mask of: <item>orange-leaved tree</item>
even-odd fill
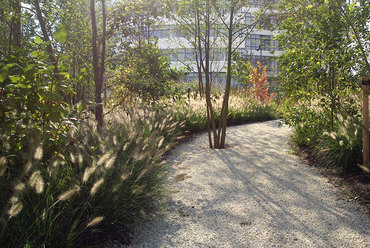
[[[254,96],[257,100],[262,102],[269,101],[273,98],[274,94],[270,94],[269,92],[267,79],[266,68],[267,67],[263,67],[258,61],[257,68],[250,67],[250,79],[249,79],[252,85],[250,91],[252,96]]]

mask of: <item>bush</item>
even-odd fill
[[[321,139],[320,139],[316,148],[317,150],[317,156],[319,161],[322,166],[329,167],[335,167],[340,169],[346,172],[352,172],[358,170],[357,164],[362,162],[362,134],[361,121],[358,117],[354,117],[348,116],[344,119],[341,115],[337,115],[338,117],[338,122],[336,127],[336,131],[329,132],[325,131]]]
[[[30,137],[20,148],[11,146],[9,142],[9,134],[2,132],[2,148],[9,151],[7,155],[2,152],[0,185],[2,189],[1,200],[1,214],[2,229],[0,240],[1,247],[74,247],[92,245],[98,240],[123,236],[122,232],[128,231],[128,224],[139,218],[144,218],[147,211],[153,208],[153,199],[161,195],[165,172],[165,164],[161,162],[161,157],[172,145],[179,128],[177,123],[158,112],[142,109],[129,109],[126,113],[117,113],[111,116],[102,136],[96,130],[96,123],[92,121],[74,126],[63,133],[67,142],[60,145],[51,153],[47,152],[45,140],[52,138],[38,131],[30,124],[27,128]],[[23,155],[13,155],[18,148]]]
[[[308,147],[313,153],[321,166],[326,167],[336,168],[346,173],[358,170],[357,164],[362,162],[362,131],[361,120],[359,112],[361,108],[358,103],[358,98],[354,96],[344,99],[340,99],[341,104],[337,111],[342,112],[335,115],[333,119],[333,123],[331,123],[331,114],[325,106],[325,99],[318,100],[311,100],[309,104],[300,103],[291,106],[288,104],[285,105],[284,117],[286,122],[291,125],[293,130],[291,138],[294,144],[300,147]]]
[[[312,99],[312,102],[303,102],[295,103],[287,102],[280,107],[280,111],[284,119],[285,123],[292,127],[293,132],[291,138],[294,144],[300,147],[314,147],[317,143],[322,134],[323,130],[327,130],[331,128],[330,125],[330,121],[327,120],[329,115],[328,113],[320,104],[316,103]]]
[[[149,42],[148,44],[143,44],[136,46],[128,47],[125,57],[124,64],[116,71],[114,79],[111,83],[113,90],[111,97],[117,100],[121,99],[122,95],[126,95],[128,90],[132,95],[133,94],[148,102],[155,102],[164,97],[177,97],[185,91],[178,83],[182,77],[186,75],[185,71],[172,67],[169,61],[169,58],[164,56],[156,43]]]
[[[271,101],[262,103],[253,99],[243,97],[235,95],[230,98],[229,106],[228,125],[236,125],[254,122],[271,120],[277,118],[277,114],[275,104]],[[194,132],[207,130],[207,120],[205,100],[199,98],[191,100],[190,104],[176,103],[176,104],[165,102],[161,107],[169,116],[173,116],[176,121],[184,123],[183,127],[183,131],[187,131]],[[216,126],[219,122],[219,115],[222,104],[222,97],[213,100],[213,104],[215,108],[215,112]]]
[[[0,162],[0,186],[2,190],[0,197],[1,224],[0,247],[82,247],[98,245],[101,240],[121,238],[121,242],[127,241],[130,223],[146,216],[155,206],[154,201],[162,195],[167,170],[166,165],[162,160],[162,155],[171,148],[180,131],[193,131],[206,130],[207,122],[204,99],[198,101],[192,100],[189,106],[183,103],[177,105],[169,102],[156,105],[148,108],[137,102],[134,107],[114,111],[106,117],[106,125],[102,133],[98,134],[93,116],[80,105],[69,110],[66,106],[64,113],[55,120],[38,118],[43,113],[38,110],[31,112],[26,107],[13,111],[7,110],[5,118],[12,121],[1,125]],[[229,124],[235,124],[272,118],[274,106],[232,97],[230,103]],[[222,99],[214,100],[214,104],[220,108]]]

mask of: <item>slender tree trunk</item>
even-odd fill
[[[366,50],[363,45],[361,41],[360,35],[356,27],[350,18],[342,7],[340,0],[336,0],[336,1],[338,4],[338,6],[337,6],[340,12],[343,16],[353,31],[356,39],[357,44],[359,47],[361,52],[365,67],[367,67],[367,70],[370,71],[370,66],[369,57]]]
[[[13,40],[12,42],[13,38],[12,40],[13,36],[13,25],[14,25],[12,21],[10,24],[9,36],[8,39],[9,37],[8,50],[8,55],[10,56],[12,53],[12,48]]]
[[[227,66],[227,76],[225,89],[225,93],[223,102],[222,111],[220,117],[220,124],[219,128],[221,129],[220,144],[220,148],[225,148],[226,131],[227,125],[228,108],[230,92],[232,76],[231,74],[232,60],[232,53],[233,31],[234,8],[233,6],[232,6],[231,5],[230,18],[228,33],[228,53],[227,57],[228,61]]]
[[[22,26],[21,19],[22,14],[21,9],[21,1],[19,0],[15,0],[13,1],[12,10],[12,18],[10,23],[9,38],[9,45],[8,54],[10,55],[15,51],[17,51],[20,47],[21,49]]]
[[[206,16],[206,27],[205,48],[205,68],[204,68],[206,83],[206,95],[207,111],[209,111],[210,123],[210,125],[212,129],[214,141],[213,148],[219,148],[219,140],[217,132],[216,123],[211,100],[210,83],[210,9],[209,0],[207,0],[206,3],[206,7],[207,11]],[[210,144],[211,149],[212,148],[212,144]]]
[[[203,86],[203,75],[201,69],[202,68],[198,65],[197,64],[198,75],[199,93],[201,100],[202,98],[204,93]]]
[[[16,0],[15,2],[14,0],[14,14],[15,12],[13,27],[13,35],[12,44],[14,48],[20,48],[21,46],[22,29],[21,18],[22,13],[21,10],[21,2],[20,0]]]
[[[202,75],[201,60],[203,59],[201,49],[198,54],[196,51],[196,59],[198,74],[199,92],[201,100],[204,93],[203,79]],[[195,21],[196,25],[196,32],[194,32],[195,38],[194,36],[195,42],[196,45],[199,41],[199,45],[201,44],[200,41],[200,37],[201,33],[200,26],[199,9],[197,7],[196,12],[196,17]]]
[[[107,18],[106,13],[106,9],[105,0],[102,0],[102,8],[103,24],[102,43],[101,61],[100,74],[100,85],[101,89],[100,90],[101,92],[104,85],[104,81],[105,77],[104,78],[105,70],[105,66],[106,40],[106,22]],[[107,96],[106,91],[106,87],[105,89],[105,101]],[[101,111],[102,113],[103,116],[103,106]]]
[[[56,64],[56,60],[55,58],[53,49],[51,45],[50,40],[48,33],[46,29],[46,25],[44,20],[40,6],[40,4],[39,0],[34,0],[34,4],[37,16],[40,26],[41,30],[43,34],[43,38],[44,42],[48,42],[47,48],[50,58],[51,61],[55,67],[56,73],[58,70]]]
[[[203,82],[203,78],[202,69],[200,63],[200,59],[201,59],[199,55],[200,54],[196,52],[196,59],[198,75],[198,85],[200,98],[202,99],[203,93],[204,95]]]
[[[93,62],[94,73],[95,89],[95,116],[97,123],[98,130],[101,131],[103,126],[103,115],[102,96],[101,98],[102,90],[102,84],[101,69],[99,65],[99,55],[97,41],[97,25],[96,21],[95,4],[95,0],[91,0],[90,3],[91,20],[92,24],[92,40]]]
[[[43,41],[48,43],[47,46],[47,51],[49,55],[50,60],[54,67],[53,71],[54,73],[52,81],[52,86],[50,87],[51,91],[54,87],[53,86],[55,82],[55,81],[60,79],[58,66],[58,62],[55,56],[54,50],[51,44],[51,41],[47,31],[45,21],[43,17],[41,9],[39,0],[34,0],[34,6],[36,11],[38,22],[39,20],[40,27],[43,34]],[[62,95],[65,102],[71,102],[70,98],[67,94],[62,91],[58,92]]]
[[[331,116],[330,125],[332,130],[334,127],[334,117],[336,105],[335,84],[335,68],[332,66],[331,65],[329,69],[330,73],[330,79],[329,77],[330,83],[330,97],[331,103],[330,108],[331,114],[330,118]]]

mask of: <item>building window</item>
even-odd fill
[[[191,49],[179,49],[175,51],[174,52],[170,57],[171,61],[195,61],[195,55],[193,50]]]
[[[266,56],[261,56],[253,55],[250,55],[246,56],[246,58],[252,65],[255,69],[257,67],[258,63],[259,62],[264,68],[266,65],[266,71],[269,73],[273,72],[277,72],[278,68],[278,64],[274,57]]]
[[[176,28],[176,27],[172,25],[168,25],[159,29],[153,30],[151,36],[159,39],[162,38],[171,38],[180,37],[184,37],[185,35],[182,31]]]
[[[251,25],[253,24],[255,20],[254,15],[253,15],[250,13],[246,13],[245,16],[245,22],[247,25]]]
[[[261,45],[260,49],[267,51],[271,51],[271,37],[268,35],[260,35],[260,45]]]
[[[222,61],[226,60],[226,56],[225,52],[221,49],[212,49],[210,52],[210,60],[213,61]]]
[[[159,39],[160,38],[165,38],[169,37],[169,29],[160,29],[158,30],[154,30],[152,36],[153,36]]]
[[[245,45],[246,49],[251,50],[257,50],[260,44],[260,38],[259,36],[261,35],[251,34],[247,40],[246,38]]]
[[[249,39],[246,39],[245,44],[245,48],[248,50],[257,50],[261,49],[264,51],[279,51],[279,44],[277,40],[273,40],[271,36],[269,35],[263,35],[251,34],[249,37]]]

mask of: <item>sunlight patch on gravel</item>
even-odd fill
[[[339,191],[328,183],[327,179],[301,162],[299,158],[289,152],[288,144],[289,128],[285,126],[279,126],[277,120],[246,125],[228,128],[227,139],[228,149],[216,150],[209,149],[207,134],[202,134],[189,142],[178,146],[173,152],[170,159],[175,164],[171,170],[171,178],[182,173],[187,173],[183,180],[172,180],[170,190],[176,193],[170,195],[162,214],[148,224],[137,225],[134,241],[130,247],[292,247],[370,247],[370,218],[353,204],[339,199]]]

